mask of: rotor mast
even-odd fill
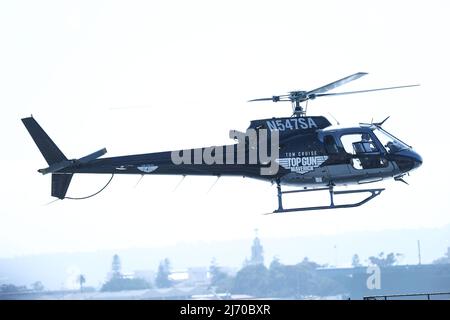
[[[299,91],[295,91],[290,93],[290,97],[289,97],[291,101],[293,113],[292,116],[295,117],[302,117],[306,116],[307,106],[307,100],[302,99],[302,98],[306,92]],[[301,104],[303,102],[306,101],[305,106],[304,108]]]

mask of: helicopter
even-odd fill
[[[412,87],[419,84],[335,93],[327,92],[366,75],[364,72],[359,72],[309,91],[291,91],[286,94],[249,100],[249,102],[271,101],[276,102],[290,102],[294,113],[287,117],[252,120],[246,132],[230,130],[230,137],[236,141],[230,145],[101,158],[107,152],[105,148],[78,159],[68,159],[32,116],[21,119],[49,166],[38,170],[41,174],[52,174],[51,195],[57,199],[85,199],[96,195],[104,190],[116,174],[157,175],[165,175],[228,176],[246,177],[263,180],[276,185],[278,208],[273,213],[320,210],[359,207],[380,195],[384,188],[373,188],[346,190],[335,190],[338,188],[377,182],[390,178],[406,183],[403,177],[423,163],[422,157],[409,145],[385,130],[381,127],[389,117],[378,123],[362,123],[354,127],[335,127],[323,116],[307,116],[307,101],[321,97],[353,94]],[[96,193],[80,198],[68,197],[67,193],[73,174],[111,174],[108,183]],[[316,191],[329,191],[330,203],[325,205],[288,208],[283,207],[283,194],[313,192]],[[362,201],[340,204],[334,204],[334,197],[345,194],[367,194]],[[290,186],[299,188],[292,190],[282,190],[282,186]]]

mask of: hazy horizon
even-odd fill
[[[35,281],[42,281],[47,288],[60,289],[63,283],[70,288],[65,282],[81,273],[87,277],[87,285],[98,287],[104,282],[110,269],[113,254],[117,254],[121,257],[123,272],[128,274],[138,270],[156,270],[160,261],[167,257],[171,262],[174,271],[191,267],[208,267],[214,257],[219,265],[238,269],[242,267],[245,258],[250,258],[250,249],[254,236],[245,239],[225,241],[207,241],[181,242],[168,246],[132,248],[103,249],[87,252],[64,252],[40,254],[6,258],[0,258],[0,266],[4,278],[6,274],[16,284],[28,285]],[[443,256],[449,244],[450,225],[443,228],[403,229],[365,233],[361,232],[325,236],[265,238],[260,232],[259,237],[264,248],[265,265],[269,266],[275,255],[283,264],[294,264],[302,261],[305,257],[320,264],[338,267],[350,267],[353,254],[358,254],[363,265],[368,265],[368,256],[376,256],[381,252],[388,253],[392,252],[401,254],[398,264],[418,264],[418,255],[417,240],[421,240],[421,264],[428,264]],[[7,283],[7,279],[0,278],[0,283]],[[400,235],[402,240],[395,241]]]

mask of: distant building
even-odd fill
[[[119,274],[115,272],[110,272],[112,271],[108,272],[106,277],[106,281],[110,281],[112,279],[116,279],[120,278],[125,279],[132,279],[136,278],[135,273],[133,272],[124,272]]]
[[[154,271],[150,270],[137,270],[135,271],[134,272],[134,278],[138,278],[146,280],[149,283],[153,283],[156,277],[156,273]]]
[[[189,278],[189,274],[187,270],[183,269],[178,269],[180,270],[172,270],[169,275],[168,277],[174,284],[178,284],[188,280]]]
[[[203,285],[208,283],[209,282],[208,275],[208,268],[204,267],[190,267],[192,268],[188,268],[188,281],[193,285]]]
[[[174,270],[169,274],[169,279],[173,281],[174,285],[189,286],[200,286],[207,285],[209,281],[208,276],[208,269],[205,267],[192,267],[185,269]]]
[[[253,241],[253,244],[251,248],[251,258],[245,260],[244,265],[255,265],[264,264],[263,247],[257,234],[258,229],[255,229],[255,237]]]
[[[418,294],[440,292],[449,294],[442,296],[442,299],[450,299],[450,264],[423,264],[419,265],[399,265],[380,267],[380,288],[371,288],[368,284],[368,279],[374,274],[365,266],[353,268],[317,268],[318,274],[334,281],[342,293],[353,299],[361,299],[365,296],[401,294]],[[426,299],[426,297],[421,297],[418,299]],[[437,299],[440,297],[435,297],[432,299]]]

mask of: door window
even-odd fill
[[[354,168],[359,169],[369,169],[385,167],[387,165],[387,161],[383,158],[382,158],[379,150],[373,140],[370,134],[365,132],[355,133],[342,135],[340,139],[346,153],[352,155],[352,164]]]

